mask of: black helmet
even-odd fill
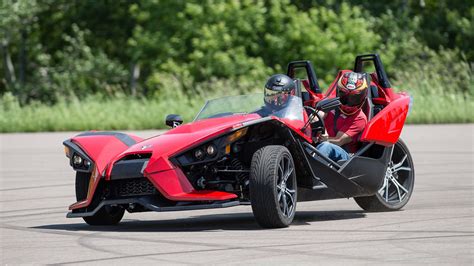
[[[266,104],[277,107],[281,107],[285,105],[289,100],[290,95],[294,95],[295,86],[295,82],[291,78],[286,75],[282,74],[277,74],[270,77],[267,81],[265,85],[264,94],[264,100]]]

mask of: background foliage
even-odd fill
[[[414,108],[408,120],[415,123],[444,122],[473,122],[473,107],[474,83],[472,78],[474,63],[474,3],[470,0],[384,0],[380,1],[290,0],[197,0],[193,1],[175,0],[122,1],[102,0],[0,0],[0,50],[1,54],[0,75],[0,131],[76,130],[97,129],[131,129],[163,127],[163,116],[171,111],[181,113],[189,120],[207,97],[237,94],[260,90],[269,74],[285,71],[286,65],[291,60],[308,59],[313,62],[323,87],[330,83],[339,69],[352,68],[355,55],[375,51],[381,55],[392,82],[397,89],[409,91],[414,97]]]

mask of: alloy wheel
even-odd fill
[[[283,156],[279,163],[278,168],[278,176],[276,190],[277,188],[277,198],[282,214],[286,217],[291,217],[295,211],[296,201],[296,193],[294,175],[294,167],[291,160],[288,156]]]
[[[382,199],[386,204],[393,205],[397,205],[402,203],[410,193],[413,185],[412,178],[413,180],[412,165],[410,165],[410,160],[407,160],[408,155],[401,149],[395,149],[398,147],[395,147],[394,153],[392,156],[392,160],[389,164],[386,171],[383,184],[378,193]]]

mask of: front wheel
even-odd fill
[[[255,217],[259,225],[266,228],[279,228],[286,227],[292,222],[295,215],[297,196],[297,187],[294,163],[291,154],[285,146],[271,145],[262,148],[256,151],[253,156],[251,164],[250,181],[250,197],[252,209]]]
[[[123,217],[125,211],[122,207],[116,206],[104,206],[96,213],[93,216],[83,217],[83,219],[87,224],[92,225],[115,225],[119,223]]]
[[[384,181],[382,186],[374,196],[358,197],[354,198],[357,204],[366,211],[395,211],[400,209],[407,204],[413,191],[415,174],[413,161],[409,151],[405,143],[401,139],[395,144],[391,160],[388,166],[384,177]]]
[[[93,216],[83,217],[83,219],[87,224],[92,225],[114,225],[119,223],[123,217],[125,210],[118,206],[104,206],[97,212]],[[79,201],[85,200],[87,198],[88,190],[89,185],[90,173],[76,172],[76,180],[75,184],[76,198]]]

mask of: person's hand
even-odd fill
[[[328,139],[328,134],[326,133],[322,133],[319,137],[319,141],[322,142],[327,141]]]
[[[312,118],[311,123],[315,123],[319,121],[318,116],[316,116],[316,115]],[[317,111],[319,116],[319,117],[323,118],[325,115],[325,113],[321,111]]]

